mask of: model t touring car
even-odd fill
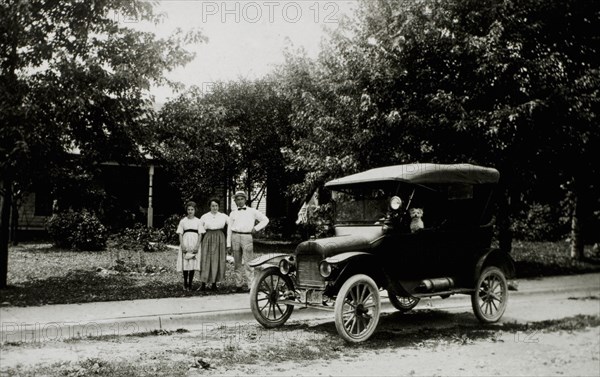
[[[444,298],[456,294],[470,295],[474,314],[483,323],[497,322],[505,311],[508,298],[507,278],[514,277],[514,262],[508,254],[491,246],[493,231],[494,190],[499,178],[498,170],[469,164],[408,164],[377,168],[326,182],[325,187],[332,191],[335,237],[304,241],[298,245],[293,254],[271,254],[256,258],[249,264],[258,270],[250,293],[251,309],[257,321],[267,328],[283,325],[291,315],[295,306],[315,306],[334,311],[337,332],[348,342],[363,342],[373,334],[378,324],[381,305],[380,290],[386,290],[391,304],[402,313],[416,307],[421,298],[437,296]]]

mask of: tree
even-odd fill
[[[313,62],[300,55],[290,56],[283,69],[294,110],[291,118],[297,137],[287,152],[289,168],[306,173],[306,183],[297,187],[299,196],[330,178],[371,167],[408,161],[471,162],[498,167],[501,173],[501,225],[508,231],[509,216],[524,195],[540,195],[535,183],[542,175],[546,183],[554,187],[570,182],[577,206],[584,211],[589,201],[591,182],[598,181],[598,169],[591,161],[600,133],[597,126],[598,102],[598,65],[600,5],[596,2],[579,2],[574,0],[484,1],[440,0],[403,1],[363,1],[353,22],[342,23],[334,32],[318,58]],[[510,250],[510,234],[503,231],[502,247]],[[579,212],[574,210],[574,234],[577,234]],[[582,251],[581,242],[574,241],[575,249]]]
[[[155,144],[151,147],[152,153],[160,159],[166,162],[166,168],[175,174],[174,183],[182,194],[184,201],[196,198],[203,198],[207,195],[212,195],[217,187],[228,179],[229,173],[237,168],[236,158],[237,150],[235,143],[236,130],[226,122],[226,108],[222,105],[208,103],[203,100],[203,94],[199,89],[194,87],[173,100],[165,104],[160,113],[153,131]]]
[[[6,286],[8,246],[8,226],[15,184],[27,189],[35,181],[43,181],[52,169],[60,167],[66,152],[76,148],[81,150],[81,161],[89,166],[108,160],[119,161],[140,159],[139,145],[148,144],[145,140],[147,120],[152,117],[151,99],[147,91],[152,83],[170,83],[162,76],[165,71],[189,61],[193,56],[181,47],[185,43],[202,41],[202,36],[196,32],[184,33],[180,31],[168,39],[157,39],[153,34],[133,30],[120,24],[116,16],[149,21],[158,20],[149,2],[128,0],[75,1],[71,2],[10,0],[0,3],[0,168],[2,201],[0,232],[0,289]]]
[[[154,153],[168,163],[169,168],[177,174],[176,184],[186,198],[202,198],[222,187],[235,188],[234,177],[242,177],[242,188],[252,195],[256,184],[262,185],[261,194],[268,183],[274,196],[287,180],[280,148],[289,140],[289,105],[278,91],[278,84],[268,78],[253,81],[243,80],[214,83],[209,93],[203,93],[195,87],[164,106],[157,123],[155,138],[157,142]],[[249,197],[250,204],[257,197]]]

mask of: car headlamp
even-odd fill
[[[287,275],[293,271],[295,266],[292,259],[284,258],[279,263],[279,268],[280,272],[284,275]]]
[[[332,272],[332,268],[331,264],[325,261],[322,261],[319,265],[319,272],[322,277],[326,278],[330,276]]]
[[[393,210],[397,210],[401,207],[402,203],[401,197],[395,196],[390,199],[390,208]]]

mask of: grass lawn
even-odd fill
[[[110,274],[98,272],[98,268],[108,268],[114,255],[107,251],[99,252],[70,251],[54,248],[49,244],[24,244],[10,248],[8,270],[8,289],[0,291],[0,302],[4,306],[29,306],[51,304],[81,303],[86,302],[207,295],[231,292],[233,287],[232,264],[227,265],[226,278],[217,292],[183,292],[182,287],[182,275],[175,270],[176,254],[174,250],[159,252],[144,253],[146,264],[154,268],[155,273],[126,273]],[[513,245],[512,255],[516,262],[517,277],[521,278],[571,274],[600,271],[600,259],[591,257],[591,248],[586,248],[587,261],[572,261],[569,257],[569,245],[565,242],[520,242],[516,241]],[[293,251],[293,246],[282,244],[274,244],[270,245],[255,243],[255,254]],[[199,286],[196,278],[195,287]]]
[[[572,260],[570,257],[570,244],[564,241],[552,242],[534,242],[514,241],[511,254],[516,263],[516,272],[518,278],[527,278],[560,275],[566,275],[600,271],[600,257],[593,254],[591,246],[586,246],[584,252],[586,259],[583,261]]]
[[[114,273],[98,272],[99,268],[107,269],[115,256],[108,251],[97,252],[71,251],[52,247],[49,243],[25,243],[9,249],[8,274],[8,289],[0,291],[0,303],[4,306],[27,306],[53,304],[59,304],[155,298],[197,296],[232,292],[234,287],[233,263],[227,264],[225,281],[219,283],[219,289],[215,292],[183,292],[183,275],[175,270],[177,255],[177,251],[173,250],[143,253],[145,263],[155,273],[132,273],[128,272]],[[260,255],[275,252],[292,252],[294,247],[283,245],[262,245],[255,242],[255,254]],[[195,274],[194,289],[199,286],[198,273]]]

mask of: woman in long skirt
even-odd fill
[[[201,290],[206,289],[206,284],[211,284],[210,290],[217,290],[217,282],[221,281],[225,278],[226,260],[226,226],[228,222],[228,216],[218,211],[220,204],[219,199],[210,199],[210,212],[209,212],[200,217],[202,227],[206,230],[206,234],[202,238],[200,280],[202,283]]]
[[[196,203],[191,201],[186,204],[187,216],[182,219],[179,224],[176,232],[179,236],[180,248],[177,261],[177,272],[183,272],[184,284],[184,291],[188,291],[192,290],[192,284],[194,275],[194,271],[200,269],[200,263],[201,235],[204,231],[199,218],[195,217],[196,207]]]

